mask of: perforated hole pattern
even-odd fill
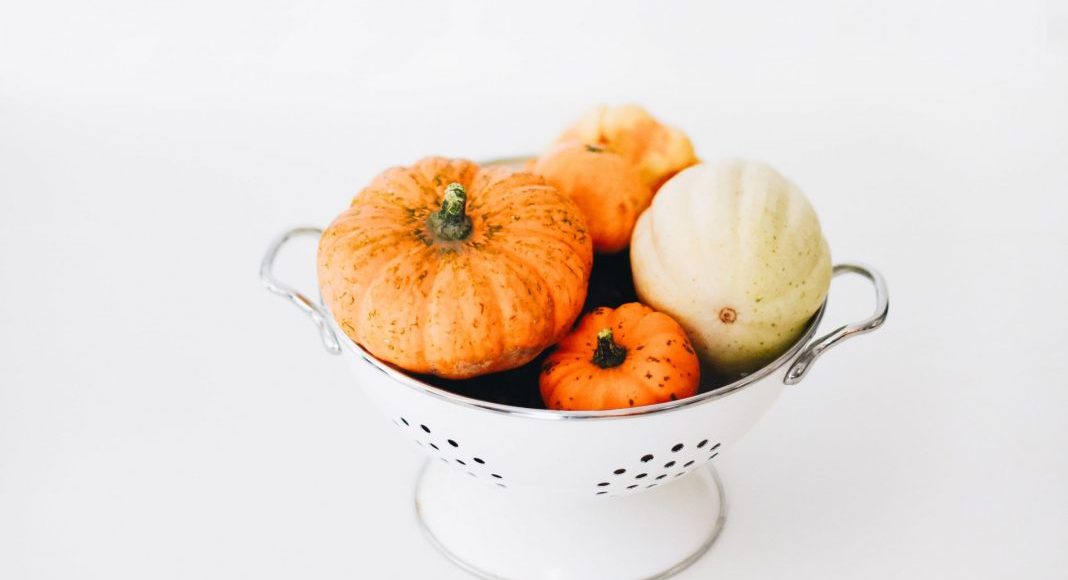
[[[689,446],[680,441],[661,453],[647,453],[640,456],[634,465],[614,469],[610,475],[595,484],[594,495],[611,497],[632,492],[641,488],[652,488],[684,475],[718,456],[719,443],[711,444],[707,438]],[[502,475],[493,471],[488,461],[479,456],[467,455],[461,444],[456,440],[435,435],[431,428],[425,424],[411,422],[404,417],[399,417],[392,422],[399,428],[408,431],[414,442],[421,447],[429,447],[443,463],[453,462],[467,469],[467,474],[476,478],[488,478],[500,487],[508,487]]]
[[[466,473],[471,477],[488,479],[500,487],[506,488],[505,478],[490,467],[490,463],[484,457],[468,455],[460,442],[454,439],[436,435],[430,426],[421,423],[411,422],[403,416],[393,420],[394,425],[403,430],[407,431],[417,445],[431,449],[438,456],[439,460],[445,463],[453,462],[466,469]]]
[[[680,441],[661,453],[647,453],[639,457],[633,465],[614,469],[609,476],[594,485],[594,495],[611,497],[627,493],[632,493],[642,488],[652,488],[687,474],[717,456],[720,443],[710,444],[709,439],[704,439],[690,446]]]

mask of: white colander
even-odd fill
[[[275,279],[271,267],[280,248],[294,236],[320,236],[319,228],[297,228],[281,234],[270,246],[261,265],[261,278],[269,290],[290,299],[315,321],[326,349],[349,363],[357,379],[398,435],[412,440],[430,457],[416,485],[416,513],[431,542],[462,568],[485,578],[619,579],[667,577],[688,566],[709,548],[724,523],[725,511],[722,488],[710,463],[743,435],[764,414],[786,386],[800,381],[819,355],[842,340],[880,327],[888,313],[888,293],[882,277],[872,268],[851,264],[835,265],[834,273],[858,273],[873,282],[877,305],[874,316],[813,340],[826,304],[812,318],[801,337],[786,353],[760,370],[730,384],[685,399],[649,406],[608,411],[556,411],[498,404],[456,394],[417,379],[371,356],[340,331],[326,307]]]

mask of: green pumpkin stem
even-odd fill
[[[592,362],[602,368],[612,368],[620,365],[625,361],[627,353],[627,349],[616,344],[613,339],[613,333],[611,328],[603,328],[597,334],[597,346],[592,359]]]
[[[443,201],[439,212],[431,214],[428,219],[428,225],[431,230],[438,238],[451,241],[463,240],[469,236],[472,230],[472,221],[466,213],[466,190],[461,184],[453,182],[445,188]]]

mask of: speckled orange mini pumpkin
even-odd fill
[[[613,253],[628,247],[633,228],[640,214],[651,203],[652,191],[642,180],[635,167],[618,154],[598,145],[570,142],[559,145],[540,158],[532,166],[530,170],[545,177],[550,184],[571,196],[585,216],[596,253]]]
[[[534,174],[497,167],[483,168],[471,161],[428,157],[409,167],[392,168],[378,175],[324,233],[319,244],[318,271],[322,296],[343,332],[373,355],[407,370],[453,378],[464,378],[513,368],[524,364],[563,336],[581,311],[592,262],[592,247],[581,212],[571,199]]]
[[[683,329],[670,316],[655,311],[639,303],[627,303],[616,309],[599,308],[584,317],[576,329],[562,340],[557,349],[548,356],[543,365],[540,377],[540,388],[543,401],[548,408],[560,410],[605,410],[655,404],[692,396],[698,391],[700,376],[698,359]]]
[[[684,132],[661,123],[642,107],[635,105],[618,106],[600,106],[588,112],[558,137],[557,143],[572,141],[601,145],[620,154],[636,167],[643,181],[654,192],[665,182],[678,172],[698,162],[692,143]]]

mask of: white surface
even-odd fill
[[[341,362],[325,355],[306,319],[258,286],[255,267],[269,236],[295,223],[326,224],[380,168],[433,153],[477,158],[536,149],[585,107],[600,101],[637,101],[690,132],[704,158],[739,155],[765,159],[799,184],[817,208],[836,259],[863,259],[881,268],[891,284],[891,318],[885,329],[834,350],[719,464],[728,494],[728,526],[710,553],[679,578],[1062,578],[1068,575],[1068,325],[1068,64],[1068,10],[1062,2],[854,2],[589,5],[434,3],[424,7],[285,0],[274,2],[8,2],[0,6],[0,578],[464,578],[421,538],[409,507],[419,456],[370,410]],[[828,319],[843,320],[869,309],[864,285],[845,282]],[[311,280],[311,247],[292,254],[290,271]]]
[[[418,511],[429,537],[464,565],[491,577],[521,580],[619,580],[648,579],[682,566],[707,549],[724,524],[720,494],[711,471],[701,467],[696,473],[642,493],[612,499],[566,496],[535,490],[501,489],[487,485],[437,461],[430,461],[417,486]]]

